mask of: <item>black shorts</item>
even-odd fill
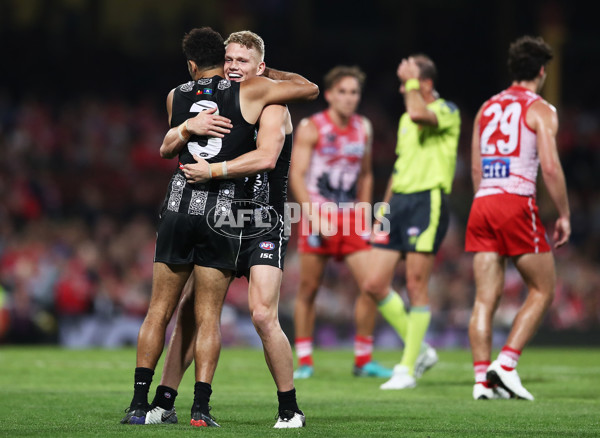
[[[246,276],[248,279],[250,275],[250,267],[258,265],[264,265],[273,266],[283,270],[284,260],[289,239],[289,233],[285,233],[284,226],[280,215],[276,226],[264,234],[251,238],[242,239],[241,246],[240,255],[238,259],[236,275],[238,277]]]
[[[180,213],[166,209],[161,213],[158,228],[154,261],[169,264],[193,264],[201,266],[235,271],[241,243],[241,237],[237,238],[220,234],[214,231],[207,222],[207,215],[192,215],[185,213]]]
[[[403,252],[437,253],[449,226],[449,214],[447,196],[439,189],[408,194],[394,194],[390,202],[390,212],[384,216],[390,223],[389,235],[381,233],[374,238],[373,246]]]

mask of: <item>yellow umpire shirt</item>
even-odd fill
[[[456,105],[440,98],[426,105],[428,109],[435,113],[438,121],[438,126],[418,125],[411,120],[408,113],[404,113],[400,118],[396,151],[398,158],[395,163],[392,179],[392,192],[407,194],[440,188],[448,195],[451,191],[456,162],[457,151],[460,132],[460,114]]]

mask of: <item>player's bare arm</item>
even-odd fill
[[[192,135],[205,135],[222,138],[225,134],[229,133],[232,126],[230,119],[220,116],[216,112],[216,108],[212,108],[198,113],[198,115],[187,120],[179,126],[171,128],[167,133],[160,148],[160,157],[169,159],[178,155],[180,151]],[[167,97],[167,105],[168,121],[170,126],[172,114],[172,106],[174,90],[171,90]]]
[[[480,108],[475,118],[473,125],[473,129],[471,147],[471,171],[472,181],[474,189],[475,194],[478,190],[482,179],[481,156],[480,142],[479,123],[482,109]]]
[[[303,208],[306,206],[310,209],[310,198],[305,179],[310,165],[312,153],[318,141],[318,132],[314,123],[309,119],[303,119],[296,130],[292,152],[290,175],[290,187],[296,202],[300,203]]]
[[[312,100],[316,99],[319,93],[318,86],[305,79],[283,80],[274,80],[264,77],[254,77],[243,82],[240,86],[240,105],[242,114],[245,120],[249,123],[254,124],[262,112],[264,106],[271,104],[283,104],[295,101],[304,100]]]
[[[558,129],[558,120],[556,109],[545,101],[540,100],[532,104],[527,112],[526,119],[529,126],[536,131],[538,153],[543,179],[549,194],[558,212],[559,216],[556,222],[553,236],[555,243],[555,247],[559,247],[567,243],[571,232],[570,219],[570,213],[565,178],[558,154],[556,142],[556,136]]]
[[[438,123],[436,114],[427,108],[427,103],[424,98],[420,89],[416,88],[406,87],[407,81],[419,81],[420,69],[412,56],[407,59],[403,59],[397,70],[397,75],[401,82],[401,92],[403,92],[407,112],[413,122],[422,125],[437,126]]]
[[[367,134],[364,154],[361,161],[361,166],[357,183],[358,188],[357,199],[360,202],[364,202],[371,203],[372,199],[373,185],[372,158],[372,151],[373,131],[371,122],[367,118],[363,117],[362,120]]]
[[[288,121],[291,125],[289,113],[286,106],[280,105],[270,105],[265,107],[260,118],[260,126],[256,140],[257,148],[232,160],[225,163],[214,163],[210,164],[194,154],[194,158],[197,162],[193,164],[187,164],[183,166],[184,175],[189,183],[205,182],[214,177],[220,177],[235,178],[254,175],[260,172],[274,170],[284,143]],[[222,175],[224,165],[227,169],[226,175]]]

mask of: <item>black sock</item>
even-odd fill
[[[301,412],[297,404],[296,397],[296,391],[294,387],[292,390],[284,392],[277,391],[277,395],[279,404],[279,411],[280,413],[287,410],[299,413]]]
[[[194,403],[192,407],[192,411],[198,410],[205,414],[209,414],[209,410],[208,408],[210,397],[212,393],[212,389],[210,384],[203,382],[199,381],[195,383],[194,392]]]
[[[154,372],[153,370],[148,368],[139,367],[135,369],[134,380],[134,393],[133,398],[130,405],[132,408],[139,405],[147,406],[148,393]]]
[[[159,385],[156,390],[155,396],[152,405],[161,407],[166,410],[170,410],[173,408],[175,400],[178,394],[178,392],[174,389],[163,385]]]

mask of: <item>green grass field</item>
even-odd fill
[[[278,436],[329,437],[411,436],[420,437],[596,437],[600,436],[600,349],[527,349],[518,367],[524,384],[536,397],[536,402],[512,400],[472,401],[472,371],[469,351],[439,351],[440,363],[422,378],[415,389],[400,391],[383,391],[378,388],[383,379],[356,378],[351,375],[352,352],[344,350],[315,352],[316,373],[312,379],[296,382],[299,403],[307,417],[307,428],[300,430],[272,430],[277,407],[275,389],[260,350],[224,349],[213,385],[212,413],[223,428],[200,429],[189,427],[189,411],[193,396],[193,372],[185,376],[176,405],[180,421],[178,425],[132,426],[118,424],[132,394],[135,350],[85,350],[75,351],[52,348],[23,348],[1,347],[0,352],[0,436],[75,437],[101,436],[146,437],[165,436],[172,437],[208,434],[221,437]],[[400,357],[398,352],[378,351],[375,358],[390,367]],[[157,376],[149,396],[154,394]]]

